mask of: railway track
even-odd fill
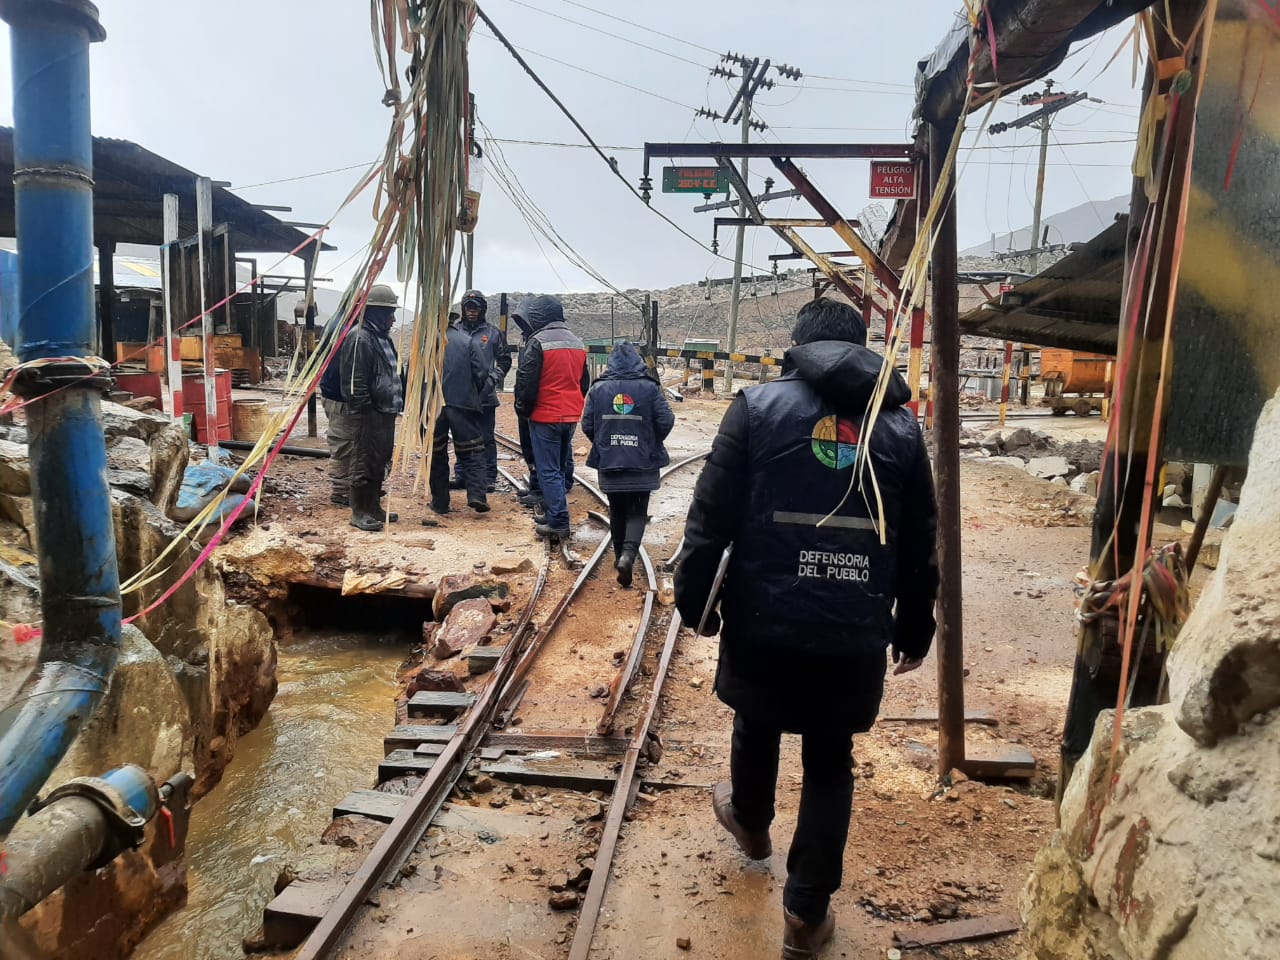
[[[299,960],[318,960],[337,956],[353,927],[376,900],[377,891],[398,884],[403,869],[412,873],[415,849],[471,766],[480,755],[499,756],[512,749],[514,768],[526,758],[551,750],[579,758],[610,757],[611,787],[590,878],[586,883],[568,955],[571,960],[585,960],[590,950],[624,817],[639,788],[641,767],[651,752],[650,734],[662,688],[682,624],[675,610],[664,624],[656,615],[660,576],[646,550],[639,551],[648,586],[640,598],[634,635],[601,699],[599,718],[593,728],[537,733],[503,733],[529,690],[540,658],[564,626],[568,613],[587,590],[608,588],[604,580],[593,575],[611,545],[607,531],[589,558],[583,563],[562,543],[565,561],[578,575],[558,598],[548,589],[556,565],[550,544],[546,545],[539,575],[506,645],[473,701],[457,718],[446,742],[420,745],[436,753],[415,790],[400,805],[365,859],[321,917],[295,956]],[[638,693],[631,700],[639,707],[624,736],[613,735],[620,711],[647,651],[656,663],[642,698]],[[681,459],[664,470],[663,477],[705,458],[705,453]],[[579,477],[575,480],[607,509],[607,497],[592,484]],[[518,452],[518,442],[499,434],[499,443]],[[519,490],[524,482],[503,469],[503,475]],[[592,518],[608,527],[607,515],[593,512]],[[430,918],[416,916],[416,926],[430,925]],[[590,786],[601,787],[606,783],[598,774]],[[471,905],[482,913],[484,901]]]

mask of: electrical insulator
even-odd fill
[[[640,190],[642,199],[647,203],[650,201],[652,190],[652,178],[648,176],[642,176],[640,180]]]

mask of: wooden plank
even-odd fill
[[[880,722],[923,722],[936,723],[938,719],[936,708],[929,708],[907,714],[880,716]],[[993,726],[998,725],[999,721],[989,710],[981,709],[967,709],[964,716],[965,722]]]
[[[437,717],[449,720],[454,719],[474,704],[476,700],[475,694],[441,691],[423,691],[414,695],[407,704],[408,717],[415,719],[430,717]]]
[[[571,730],[563,731],[546,730],[517,733],[492,732],[483,741],[487,746],[504,748],[512,751],[535,752],[546,750],[568,751],[594,756],[620,756],[625,755],[630,739],[621,737],[602,737]]]
[[[405,724],[396,726],[384,739],[384,755],[396,749],[412,749],[422,743],[446,743],[456,735],[457,727],[453,725],[441,724]]]
[[[385,823],[390,823],[407,801],[406,796],[390,794],[371,790],[354,790],[333,808],[333,819],[344,816],[355,815],[363,816]]]
[[[587,791],[602,789],[607,790],[613,787],[616,777],[611,765],[594,761],[571,759],[561,759],[541,761],[521,761],[517,757],[504,761],[481,766],[482,773],[507,781]]]
[[[904,949],[917,949],[946,944],[978,940],[1018,932],[1022,926],[1017,917],[1006,915],[997,915],[955,921],[931,925],[909,930],[895,930],[893,934],[895,942]]]
[[[424,755],[408,750],[396,750],[391,753],[378,765],[378,783],[406,774],[417,775],[423,775],[434,766],[437,756]]]
[[[265,907],[263,918],[263,938],[266,944],[277,949],[292,950],[303,941],[343,890],[345,884],[340,880],[312,881],[296,880],[290,884]]]
[[[999,744],[992,746],[981,744],[969,744],[966,749],[966,755],[961,767],[966,774],[974,779],[1030,779],[1034,774],[1036,767],[1034,756],[1022,746],[1009,744]]]
[[[496,665],[506,649],[505,645],[501,646],[491,646],[477,646],[468,651],[463,653],[463,659],[467,661],[469,673],[473,675],[481,674],[489,671]]]

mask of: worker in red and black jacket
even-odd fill
[[[567,498],[573,475],[573,437],[584,407],[584,400],[590,381],[586,362],[587,352],[583,341],[571,332],[565,323],[562,302],[554,296],[540,295],[526,299],[517,310],[533,331],[520,357],[515,388],[515,412],[528,419],[539,484],[546,507],[546,519],[535,527],[538,536],[565,539],[571,534]]]

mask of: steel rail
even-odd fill
[[[524,635],[530,629],[534,612],[548,578],[551,562],[549,545],[545,551],[543,568],[513,634],[488,683],[458,729],[410,799],[390,823],[364,861],[295,955],[295,960],[320,960],[336,948],[370,892],[385,878],[399,869],[438,812],[484,736],[489,730],[500,696],[506,689],[516,661],[516,655]]]
[[[682,623],[678,612],[673,612],[644,717],[637,725],[615,783],[592,874],[580,912],[568,960],[588,960],[605,894],[622,825],[632,794],[639,758],[645,752],[647,739],[656,713],[661,691],[674,651]]]

